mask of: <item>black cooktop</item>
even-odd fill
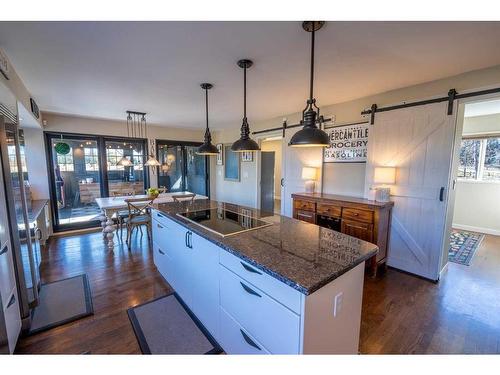
[[[247,231],[256,229],[271,225],[273,225],[262,220],[243,214],[219,208],[213,208],[209,209],[179,213],[177,215],[181,216],[194,223],[206,229],[224,237]]]

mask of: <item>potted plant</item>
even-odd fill
[[[148,197],[153,198],[157,198],[159,195],[159,190],[156,188],[148,188],[146,191]]]

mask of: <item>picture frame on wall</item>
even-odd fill
[[[223,145],[224,144],[220,143],[215,145],[218,151],[218,153],[216,157],[216,165],[223,165],[224,163],[224,154]]]
[[[240,181],[240,153],[231,151],[231,145],[225,145],[224,148],[224,180],[238,182]]]
[[[252,162],[253,160],[253,152],[251,151],[246,151],[241,153],[241,161],[244,162]]]

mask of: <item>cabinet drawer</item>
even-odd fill
[[[326,204],[318,204],[317,207],[317,214],[333,217],[341,217],[342,208],[339,206],[332,205]]]
[[[21,327],[21,323],[19,306],[16,287],[9,294],[8,301],[6,305],[4,305],[4,315],[9,347],[10,353],[13,353],[20,333]]]
[[[316,223],[316,215],[315,213],[310,211],[296,210],[295,213],[295,218],[299,220],[300,220],[314,224]]]
[[[294,200],[294,208],[299,210],[314,211],[315,211],[315,202],[308,201],[302,200]]]
[[[166,215],[162,213],[155,209],[153,210],[152,211],[152,218],[161,224],[164,225],[168,226],[168,225],[171,221]]]
[[[160,273],[166,280],[167,278],[167,266],[168,258],[164,250],[155,242],[153,242],[153,257],[154,263]]]
[[[300,317],[296,314],[270,297],[255,286],[239,277],[224,267],[220,265],[220,305],[253,337],[273,354],[298,354],[299,348],[300,324]]]
[[[300,315],[301,307],[301,293],[282,282],[258,269],[254,266],[233,255],[225,250],[221,249],[220,252],[220,263],[240,277],[245,280],[256,286],[270,296],[296,313]]]
[[[167,253],[171,252],[169,241],[172,242],[172,238],[168,238],[172,235],[172,230],[164,223],[159,222],[158,220],[154,219],[152,222],[152,234],[153,242],[159,246],[163,252]],[[172,256],[172,253],[167,255]]]
[[[373,243],[374,239],[373,230],[373,224],[364,223],[364,222],[348,220],[342,220],[341,228],[341,232],[348,235],[352,236],[365,241]]]
[[[364,210],[351,208],[343,208],[342,214],[342,218],[359,221],[367,223],[373,223],[373,217],[374,219],[373,211]]]
[[[219,310],[221,332],[219,342],[226,353],[231,354],[270,354],[263,346],[242,327],[221,307]]]
[[[5,242],[0,249],[0,294],[2,297],[2,303],[4,307],[6,306],[10,297],[11,292],[15,286],[15,280],[13,263],[12,252],[10,244],[10,241]]]

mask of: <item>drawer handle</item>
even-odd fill
[[[0,252],[0,256],[1,255],[5,254],[8,250],[7,244]]]
[[[301,217],[312,218],[312,215],[311,214],[307,215],[309,214],[298,213],[298,216]]]
[[[354,216],[359,216],[359,213],[353,213]]]
[[[157,216],[160,217],[165,218],[165,216],[160,213],[157,213]]]
[[[242,262],[240,262],[244,269],[248,271],[249,272],[257,274],[262,275],[262,273],[249,266]]]
[[[252,295],[254,295],[258,297],[260,297],[262,296],[249,287],[242,282],[240,282],[241,285],[246,292]]]
[[[255,348],[260,351],[261,351],[261,348],[247,335],[244,331],[240,329],[240,331],[245,341],[251,346]]]
[[[16,299],[14,294],[13,294],[7,305],[7,309],[8,308],[16,302]]]
[[[158,251],[161,255],[165,255],[165,253],[160,249],[158,249]]]
[[[158,228],[163,229],[164,227],[162,225],[158,224],[157,225]]]

